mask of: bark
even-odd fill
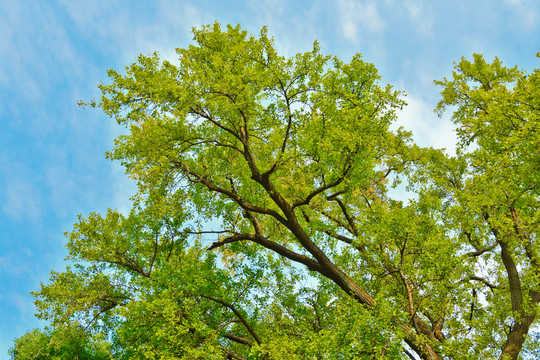
[[[523,316],[521,316],[511,329],[507,337],[507,339],[502,349],[500,360],[516,360],[521,352],[525,338],[529,331],[531,325],[535,319],[537,313],[533,313]],[[532,303],[540,303],[540,293],[535,291],[530,292]]]
[[[514,323],[509,332],[501,354],[500,359],[509,360],[516,360],[521,352],[523,344],[536,315],[535,311],[525,314],[523,308],[523,290],[516,264],[513,258],[511,249],[506,241],[499,241],[501,252],[501,258],[507,273],[511,300]],[[530,291],[531,299],[534,304],[540,302],[540,293],[534,291]],[[492,232],[497,239],[499,236],[498,229],[492,228]],[[487,222],[489,218],[486,213],[484,216]]]

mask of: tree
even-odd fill
[[[107,342],[99,335],[91,335],[75,323],[68,326],[61,326],[51,331],[45,331],[37,329],[28,332],[20,338],[16,339],[13,348],[9,350],[10,358],[14,360],[71,360],[75,359],[82,360],[111,360],[112,358],[110,347],[111,344]]]
[[[461,141],[456,156],[450,158],[443,151],[415,146],[408,131],[388,129],[405,101],[389,85],[381,86],[377,69],[357,55],[348,63],[322,54],[316,42],[312,50],[288,59],[278,55],[264,28],[256,38],[237,27],[214,25],[194,30],[195,45],[177,51],[180,63],[160,62],[158,55],[142,56],[122,74],[110,70],[111,85],[100,85],[102,99],[84,105],[98,107],[129,130],[117,138],[109,159],[120,160],[139,187],[130,213],[124,215],[114,210],[81,218],[66,238],[72,266],[61,272],[53,272],[49,283],[34,293],[40,317],[59,325],[76,319],[88,327],[111,334],[118,358],[209,359],[325,359],[376,358],[469,359],[486,358],[515,359],[534,344],[529,334],[536,324],[540,296],[538,228],[539,138],[538,132],[539,74],[504,68],[497,59],[490,65],[478,54],[472,62],[462,59],[451,79],[438,82],[443,88],[439,111],[451,105]],[[414,197],[406,203],[392,196],[401,182]]]
[[[489,65],[480,55],[474,55],[474,62],[463,60],[458,64],[452,80],[436,82],[444,88],[438,109],[442,111],[448,105],[457,107],[452,117],[459,126],[460,145],[457,158],[441,168],[445,173],[438,174],[443,180],[440,188],[451,195],[445,218],[465,239],[467,244],[473,247],[470,255],[479,259],[475,263],[485,265],[489,279],[472,277],[483,285],[473,293],[483,292],[487,304],[476,303],[477,308],[490,314],[490,318],[483,316],[479,319],[478,334],[495,325],[505,329],[502,334],[493,334],[503,342],[502,353],[512,359],[517,358],[531,326],[537,318],[540,295],[540,246],[537,241],[539,224],[540,144],[539,126],[540,94],[540,71],[535,70],[530,76],[516,68],[505,68],[498,59]]]

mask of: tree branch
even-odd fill
[[[286,219],[275,211],[271,209],[256,206],[248,203],[238,195],[233,192],[218,186],[209,181],[207,178],[191,171],[187,165],[182,162],[176,160],[172,160],[173,164],[181,168],[185,171],[188,176],[188,180],[194,183],[200,183],[206,186],[210,190],[222,194],[226,196],[237,203],[242,209],[258,213],[265,214],[269,215],[273,217],[281,223],[286,224]]]
[[[325,191],[338,185],[343,181],[346,174],[343,174],[343,175],[331,183],[320,187],[314,190],[309,194],[307,196],[304,200],[296,201],[298,202],[293,203],[292,207],[293,209],[299,206],[304,205],[308,205],[313,197]]]
[[[226,244],[244,240],[252,241],[268,249],[272,250],[278,254],[298,263],[305,265],[309,270],[318,272],[322,274],[325,273],[318,262],[304,255],[299,254],[275,242],[269,240],[261,235],[261,236],[254,234],[236,234],[219,241],[215,242],[206,250],[212,250]]]
[[[469,252],[464,255],[470,256],[477,257],[481,255],[486,252],[493,250],[498,244],[496,241],[495,243],[486,248],[483,248],[473,252]]]
[[[246,240],[254,241],[254,235],[250,234],[235,234],[233,235],[228,237],[222,240],[216,241],[211,244],[207,249],[209,251],[230,243]]]
[[[491,289],[503,289],[506,287],[502,285],[496,285],[492,284],[485,279],[481,277],[475,276],[470,276],[469,279],[481,282],[487,286]]]
[[[192,113],[210,121],[213,124],[237,138],[238,140],[243,141],[240,137],[237,132],[229,128],[213,118],[210,114],[208,114],[204,111],[202,107],[198,109],[194,107],[191,107],[190,110]]]
[[[232,311],[242,323],[246,328],[251,335],[259,345],[262,343],[261,340],[249,323],[241,313],[236,308],[236,307],[222,300],[214,298],[214,297],[203,294],[200,294],[201,297],[205,298],[214,302],[222,305],[226,307]]]
[[[346,218],[351,230],[353,235],[358,236],[358,232],[355,224],[353,219],[349,214],[343,202],[338,197],[334,197],[330,200],[337,202]]]
[[[246,338],[242,337],[227,333],[226,332],[223,336],[228,339],[235,342],[246,345],[252,346],[253,344],[253,342]]]
[[[536,274],[540,282],[540,262],[539,255],[535,252],[533,248],[533,244],[530,238],[522,229],[519,223],[519,219],[518,217],[517,210],[512,206],[510,209],[515,231],[518,236],[522,241],[525,248],[525,252],[527,257],[528,257],[532,264]]]
[[[229,350],[223,347],[224,350],[227,354],[227,360],[248,360],[244,358]]]
[[[483,216],[501,249],[501,258],[507,273],[512,305],[512,309],[514,313],[520,312],[522,307],[523,299],[521,284],[517,267],[515,263],[508,243],[500,238],[498,229],[492,226],[490,222],[490,217],[488,213],[484,212]]]

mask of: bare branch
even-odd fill
[[[156,236],[154,238],[154,245],[153,254],[151,259],[149,268],[148,273],[149,277],[151,275],[155,261],[158,252],[159,238],[158,234],[157,233]]]
[[[408,303],[409,303],[407,307],[409,308],[409,311],[412,317],[414,317],[416,313],[414,304],[412,290],[403,272],[402,268],[399,269],[399,274],[402,281],[405,287],[407,295]]]
[[[147,278],[150,278],[150,273],[145,271],[138,263],[131,258],[125,254],[120,253],[116,251],[116,255],[121,259],[115,260],[104,260],[109,263],[118,265],[133,271]],[[125,261],[122,260],[123,257]]]
[[[248,219],[252,224],[255,230],[257,236],[262,236],[262,228],[259,221],[258,220],[252,213],[248,211],[244,211],[243,216]]]
[[[351,245],[353,245],[353,239],[336,233],[330,230],[325,230],[325,233],[330,236],[336,239]]]
[[[415,356],[405,349],[403,349],[403,350],[408,357],[413,360],[416,360],[417,358]]]
[[[183,231],[180,233],[193,235],[212,234],[218,234],[233,233],[233,231],[232,230],[228,230],[208,231],[193,231],[185,230],[187,231]]]
[[[349,229],[347,225],[338,219],[327,212],[328,211],[321,210],[320,213],[340,227],[346,230],[352,234],[352,229]],[[317,210],[317,209],[312,208],[312,209]]]

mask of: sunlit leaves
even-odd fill
[[[348,62],[323,54],[317,42],[311,50],[287,59],[278,55],[265,29],[256,37],[237,27],[215,24],[194,30],[194,45],[177,51],[177,62],[162,62],[157,54],[142,56],[122,73],[110,70],[111,83],[100,85],[103,97],[94,104],[127,128],[107,157],[122,162],[128,175],[138,182],[132,210],[125,215],[115,210],[82,216],[67,237],[68,260],[75,263],[64,272],[52,272],[50,282],[35,293],[40,316],[59,325],[76,320],[92,329],[111,333],[116,357],[129,359],[340,359],[407,358],[411,350],[424,359],[456,358],[469,359],[497,357],[509,334],[533,324],[540,290],[540,261],[537,241],[538,221],[539,145],[538,124],[539,75],[505,67],[496,59],[490,64],[480,56],[459,62],[451,78],[436,83],[443,87],[438,112],[451,107],[461,141],[454,158],[439,150],[422,148],[412,143],[411,134],[403,129],[391,132],[390,125],[405,102],[389,85],[381,85],[377,69],[357,55]],[[404,201],[393,198],[401,182],[412,199]]]

